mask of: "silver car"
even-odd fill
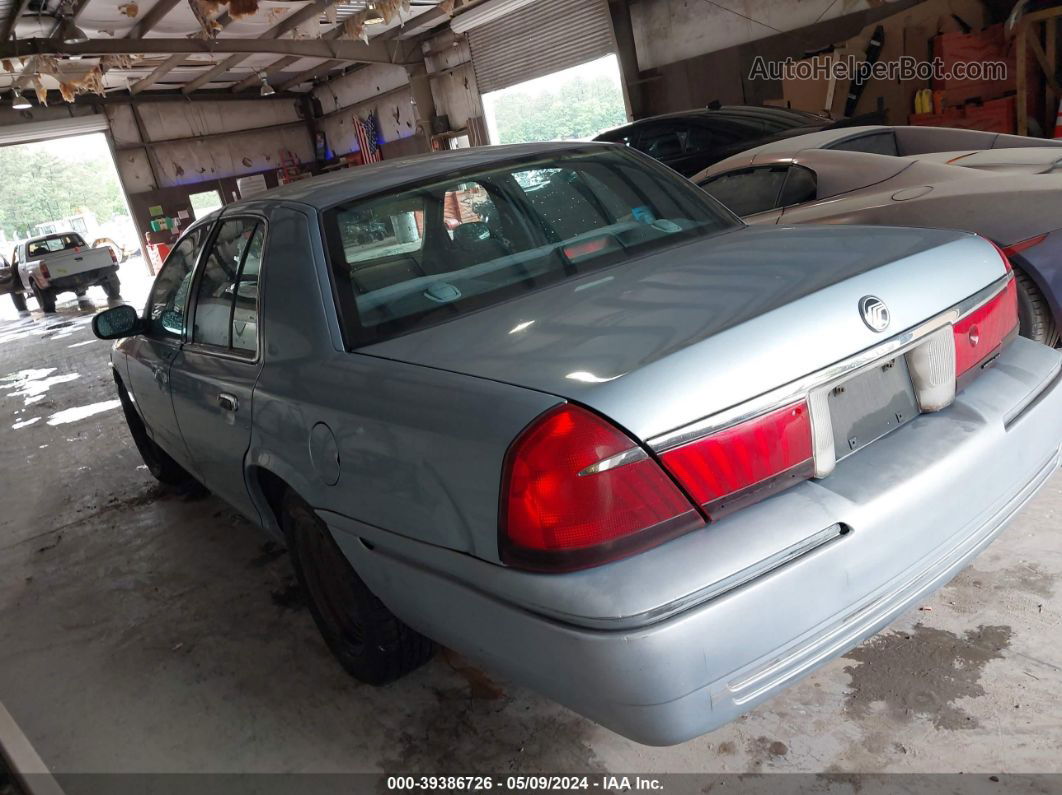
[[[955,228],[978,233],[1003,247],[1014,266],[1018,290],[1020,331],[1024,336],[1055,347],[1062,327],[1062,173],[1062,142],[964,129],[874,126],[845,128],[797,136],[752,149],[713,165],[691,179],[751,224],[791,224],[813,223],[895,225]]]
[[[877,227],[749,228],[691,183],[641,154],[609,144],[536,144],[471,150],[379,164],[296,184],[226,208],[188,230],[166,261],[143,313],[121,306],[95,316],[96,334],[114,340],[113,371],[133,436],[151,471],[165,483],[196,479],[286,543],[322,634],[345,668],[363,682],[386,683],[425,662],[437,641],[629,737],[647,744],[675,744],[720,726],[875,632],[951,578],[990,542],[1058,467],[1062,424],[1061,354],[1017,335],[1015,287],[1009,263],[989,242],[967,232]]]

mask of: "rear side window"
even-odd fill
[[[736,214],[740,216],[751,215],[778,207],[782,188],[786,180],[787,169],[784,165],[743,169],[723,174],[701,183],[702,188]]]
[[[788,173],[782,191],[779,203],[783,208],[813,200],[817,197],[817,179],[815,173],[808,168],[797,165],[789,166]]]
[[[348,341],[355,345],[371,343],[402,332],[431,325],[600,268],[621,263],[673,244],[737,226],[738,222],[682,178],[625,149],[610,148],[506,165],[448,180],[400,188],[392,194],[344,205],[325,213],[325,230]]]
[[[883,132],[864,135],[854,138],[840,141],[823,148],[832,150],[861,152],[884,155],[898,156],[898,150],[895,135],[892,131]]]

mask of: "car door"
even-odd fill
[[[175,417],[170,389],[171,366],[180,351],[185,329],[185,321],[192,278],[207,230],[205,225],[190,231],[171,251],[152,286],[144,316],[145,332],[131,341],[126,362],[126,388],[135,404],[150,436],[159,445],[185,468],[194,471]]]
[[[175,415],[197,471],[206,486],[250,518],[258,518],[248,494],[244,474],[244,456],[250,444],[252,392],[260,370],[258,307],[258,275],[262,261],[266,232],[265,218],[252,215],[224,218],[214,231],[195,277],[187,340],[171,367],[171,383]]]

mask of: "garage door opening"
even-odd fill
[[[145,294],[151,278],[142,262],[139,238],[128,208],[108,142],[103,132],[0,146],[0,183],[6,187],[0,194],[0,253],[8,263],[13,260],[17,243],[41,236],[77,233],[89,247],[108,247],[120,262],[119,273],[124,298],[139,301]],[[11,295],[0,295],[0,318],[10,319],[19,315]],[[102,286],[91,286],[84,297],[98,306],[105,305],[106,297]],[[59,295],[59,304],[78,301],[73,292]],[[30,311],[40,311],[32,296],[28,301]]]
[[[491,143],[502,144],[557,140],[587,140],[607,129],[625,124],[627,120],[618,61],[614,54],[548,75],[485,94],[482,98]]]

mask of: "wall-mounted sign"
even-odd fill
[[[149,212],[152,217],[159,217],[164,215],[163,207],[160,205],[149,207]]]

